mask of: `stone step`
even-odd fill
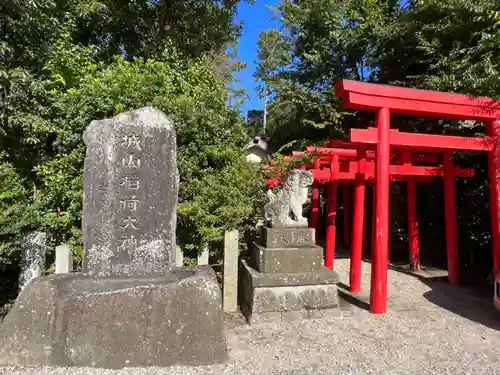
[[[295,273],[313,271],[322,269],[323,265],[323,249],[318,246],[314,246],[302,248],[268,248],[254,243],[253,266],[259,271],[265,273]]]
[[[262,273],[248,265],[247,260],[242,260],[241,265],[243,269],[240,271],[242,275],[248,274],[251,278],[252,287],[264,287],[287,286],[316,285],[336,284],[338,281],[338,276],[335,272],[328,268],[323,266],[317,270],[313,271],[292,273]]]
[[[302,319],[316,319],[326,317],[338,317],[342,315],[339,308],[339,299],[336,281],[338,280],[336,273],[323,267],[320,271],[297,273],[261,273],[251,267],[243,260],[241,264],[240,289],[240,302],[241,310],[250,324],[259,322],[280,321],[286,321]]]
[[[343,311],[338,308],[331,308],[333,309],[313,310],[304,310],[288,311],[266,312],[262,312],[260,313],[254,312],[250,314],[244,314],[250,316],[247,319],[248,324],[252,325],[262,323],[290,322],[308,319],[341,319],[345,318]]]

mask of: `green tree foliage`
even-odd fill
[[[268,118],[270,140],[279,145],[292,144],[295,149],[305,145],[304,139],[317,144],[326,138],[343,138],[351,127],[362,128],[367,126],[375,119],[371,113],[345,111],[333,92],[334,80],[346,79],[462,93],[500,98],[499,60],[500,34],[499,1],[433,0],[416,0],[408,2],[368,0],[310,0],[300,1],[284,0],[276,9],[282,21],[283,28],[262,33],[259,43],[261,60],[256,78],[273,89]],[[486,156],[468,153],[455,156],[457,164],[476,169],[476,179],[457,182],[458,222],[462,249],[471,249],[469,254],[462,254],[464,263],[472,252],[484,254],[489,252],[489,236],[490,232]],[[439,238],[435,243],[423,241],[422,247],[439,245],[444,248],[443,192],[440,183],[419,185],[419,201],[437,203],[420,208],[422,239]],[[392,116],[392,125],[404,131],[438,134],[467,135],[484,134],[484,124],[466,121]]]
[[[4,265],[12,263],[15,259],[16,254],[13,253],[14,247],[11,238],[16,236],[23,228],[24,211],[26,208],[26,189],[21,178],[16,172],[12,165],[8,163],[0,163],[0,208],[1,212],[0,221],[0,236],[1,240],[0,249],[0,260]]]
[[[333,84],[336,79],[345,78],[364,80],[369,78],[366,72],[371,65],[375,52],[371,46],[371,40],[377,40],[385,31],[380,24],[391,15],[391,4],[382,4],[376,1],[350,1],[313,0],[300,2],[290,1],[283,1],[278,9],[282,18],[283,30],[271,30],[262,34],[259,43],[261,59],[256,77],[271,87],[274,97],[269,110],[269,130],[272,141],[283,144],[295,140],[317,141],[331,137],[346,137],[346,131],[353,123],[345,118],[345,111],[339,106],[339,102],[332,91]],[[296,149],[301,147],[307,142],[296,142]]]
[[[26,189],[21,178],[10,163],[0,162],[0,169],[0,271],[0,314],[2,316],[2,306],[6,302],[15,297],[17,290],[18,265],[20,260],[18,250],[20,244],[16,241],[25,228],[26,224],[32,222],[33,218],[29,216],[33,213],[27,209]]]
[[[396,20],[391,27],[392,31],[381,45],[378,62],[381,69],[380,79],[386,81],[400,80],[404,83],[419,87],[467,93],[472,95],[497,97],[500,91],[498,85],[499,63],[496,58],[500,47],[498,1],[489,1],[469,2],[461,0],[450,0],[442,2],[427,0],[417,1]],[[393,72],[391,68],[400,63],[399,72]]]
[[[225,229],[239,227],[254,214],[257,194],[260,187],[254,170],[245,160],[241,152],[246,140],[242,119],[234,109],[226,106],[227,93],[222,81],[214,74],[212,65],[204,59],[187,63],[174,59],[163,61],[137,59],[131,62],[119,57],[114,63],[97,72],[91,72],[83,78],[78,89],[66,90],[56,96],[60,117],[56,142],[62,149],[58,156],[38,169],[43,174],[45,185],[49,184],[50,202],[61,202],[63,210],[70,209],[79,214],[81,207],[81,166],[84,148],[80,135],[97,113],[101,117],[108,117],[128,109],[146,105],[159,108],[175,120],[179,143],[179,164],[181,180],[180,199],[180,231],[184,243],[214,242],[220,239]],[[72,194],[56,189],[62,185],[68,186],[75,182]],[[69,165],[79,165],[73,170],[68,170]]]
[[[226,49],[236,41],[241,26],[232,21],[238,1],[193,0],[188,1],[146,0],[127,2],[112,0],[6,0],[0,7],[0,148],[3,152],[0,157],[0,274],[10,267],[16,271],[19,263],[19,242],[24,232],[35,229],[48,231],[51,244],[67,241],[77,256],[82,255],[81,228],[83,162],[85,153],[82,137],[84,130],[92,120],[113,116],[121,112],[145,106],[154,106],[163,111],[175,121],[178,138],[178,157],[181,180],[177,239],[188,248],[197,249],[200,243],[218,244],[223,236],[224,230],[234,228],[244,229],[256,218],[261,198],[262,183],[257,171],[246,162],[242,150],[247,140],[242,115],[226,103],[239,93],[226,87],[233,81],[233,71],[242,67]],[[18,276],[10,278],[11,288]]]

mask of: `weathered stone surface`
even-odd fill
[[[337,285],[316,285],[284,287],[266,287],[254,288],[252,300],[248,302],[251,307],[253,312],[294,311],[301,310],[316,310],[334,308],[338,306],[338,298]]]
[[[0,365],[46,366],[92,366],[110,368],[140,366],[197,365],[217,363],[227,359],[227,350],[223,332],[223,316],[221,308],[221,293],[213,270],[208,267],[195,267],[187,269],[175,269],[167,275],[152,277],[93,277],[81,274],[55,275],[35,279],[21,294],[0,328]]]
[[[296,273],[280,274],[271,274],[261,273],[253,269],[243,260],[240,269],[240,302],[241,310],[249,324],[265,321],[286,321],[299,319],[318,318],[325,316],[321,311],[329,310],[329,315],[333,315],[333,311],[339,307],[339,299],[336,281],[338,277],[333,271],[327,270],[332,273],[322,281],[318,274],[329,275],[324,270],[310,272],[310,276],[303,273],[298,273],[298,279]],[[301,285],[296,281],[313,281],[317,282]]]
[[[318,285],[273,287],[269,288],[265,287],[254,289],[253,303],[252,305],[253,311],[258,312],[276,311],[277,306],[279,311],[295,311],[304,309],[309,310],[334,308],[338,306],[338,298],[337,285],[329,285]]]
[[[262,228],[262,245],[268,248],[307,247],[315,247],[315,230],[312,228],[271,228],[264,227],[266,228]]]
[[[259,313],[255,312],[248,315],[248,324],[252,325],[262,323],[291,322],[309,319],[322,319],[326,318],[331,319],[340,319],[343,315],[341,310],[337,308],[332,309],[318,310],[303,310],[293,311],[271,312],[267,312]]]
[[[176,211],[179,178],[176,161],[176,136],[173,123],[160,111],[153,108],[143,108],[120,114],[113,118],[91,122],[85,134],[85,141],[87,148],[84,171],[84,192],[83,231],[85,252],[84,261],[84,272],[96,275],[143,275],[166,271],[173,265],[172,255],[175,245]]]
[[[182,248],[178,245],[176,245],[174,254],[174,258],[175,266],[178,267],[183,267],[184,261],[184,256]]]
[[[21,257],[21,271],[19,281],[19,286],[20,290],[23,290],[29,282],[35,278],[43,275],[45,271],[46,255],[46,246],[47,234],[43,232],[31,232],[25,236],[22,242]]]
[[[239,232],[236,230],[225,232],[224,247],[224,255],[223,286],[223,306],[224,312],[233,312],[237,311],[237,293],[238,271],[239,245]]]
[[[338,275],[332,270],[323,266],[318,270],[306,272],[280,273],[265,273],[259,272],[248,265],[247,260],[241,260],[240,264],[240,274],[249,276],[248,280],[252,287],[265,287],[288,286],[319,285],[334,284],[338,283]]]
[[[275,272],[279,273],[296,272],[300,272],[318,270],[323,267],[323,249],[318,246],[314,246],[307,248],[303,247],[299,248],[267,248],[254,243],[253,255],[255,268],[261,272],[268,273]]]
[[[48,366],[93,366],[111,368],[135,366],[202,365],[222,362],[228,357],[224,334],[221,291],[213,270],[207,266],[172,269],[175,240],[178,175],[176,163],[176,138],[173,124],[160,112],[151,108],[144,108],[119,115],[112,119],[94,122],[88,128],[85,137],[87,148],[84,177],[84,273],[56,275],[34,278],[20,295],[0,328],[0,365]]]
[[[313,174],[309,171],[296,169],[291,171],[284,184],[282,190],[275,195],[270,189],[267,194],[269,202],[264,206],[264,215],[273,227],[308,227],[308,220],[302,214],[302,207],[308,198],[308,188],[313,182]],[[293,218],[290,215],[292,212]]]
[[[68,244],[63,244],[56,247],[55,256],[55,274],[61,274],[68,273],[73,271],[73,256],[72,251]]]

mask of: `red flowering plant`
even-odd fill
[[[272,158],[267,159],[262,165],[262,170],[264,178],[268,186],[268,188],[273,190],[284,183],[291,170],[296,169],[311,169],[316,156],[312,153],[299,153],[295,152],[290,156],[276,155]]]

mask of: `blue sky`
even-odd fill
[[[276,6],[280,0],[256,0],[254,5],[242,2],[238,4],[236,20],[243,20],[243,28],[242,35],[239,41],[238,50],[238,57],[240,61],[248,63],[248,67],[237,74],[239,80],[238,87],[244,88],[249,97],[240,109],[245,116],[248,110],[255,109],[263,109],[263,99],[259,98],[255,91],[256,83],[252,76],[256,68],[255,62],[257,58],[258,49],[257,44],[260,32],[274,28],[280,28],[280,21],[275,19],[272,11],[267,8],[267,6]],[[401,0],[401,8],[408,7],[408,0]]]
[[[263,99],[259,98],[255,91],[256,83],[252,76],[256,68],[255,62],[258,58],[257,55],[258,49],[257,44],[260,32],[273,28],[279,28],[279,21],[273,19],[273,12],[267,8],[267,5],[276,6],[279,0],[256,0],[254,5],[246,3],[239,3],[237,10],[237,20],[243,20],[243,28],[242,35],[239,41],[238,50],[238,59],[248,64],[247,68],[238,73],[239,82],[238,86],[244,88],[247,93],[250,97],[243,105],[241,109],[242,113],[246,114],[247,110],[256,109],[263,109]]]

